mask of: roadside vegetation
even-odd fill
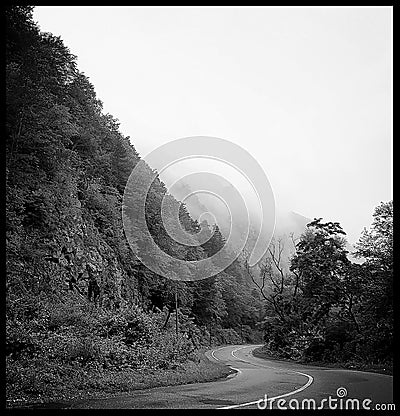
[[[226,375],[229,370],[202,358],[201,350],[212,345],[260,341],[262,333],[257,327],[262,302],[258,293],[254,292],[251,280],[244,277],[244,264],[238,260],[222,273],[204,281],[174,282],[157,275],[143,266],[130,249],[124,231],[121,215],[123,195],[130,173],[140,159],[130,138],[120,134],[118,120],[105,112],[91,82],[77,67],[76,58],[56,35],[42,32],[33,20],[31,6],[10,6],[5,8],[6,36],[6,265],[6,387],[8,403],[56,400],[93,392],[108,393],[163,384],[205,381]],[[224,238],[217,226],[209,225],[210,241],[198,247],[183,247],[171,240],[161,221],[161,201],[168,190],[157,177],[151,188],[146,206],[149,231],[162,249],[182,259],[192,260],[210,257],[224,245]],[[181,222],[187,231],[196,234],[200,227],[182,204],[179,213]],[[175,328],[175,319],[178,314],[179,327]],[[181,204],[171,197],[171,204]]]
[[[291,239],[293,254],[288,265],[283,264],[281,255],[285,241],[273,241],[262,267],[259,280],[252,277],[265,301],[266,313],[263,323],[265,345],[254,354],[263,357],[297,360],[306,363],[326,364],[350,368],[384,372],[391,375],[393,368],[393,201],[376,206],[373,215],[373,222],[369,230],[365,229],[352,254],[359,259],[357,263],[349,260],[344,231],[338,223],[323,223],[320,218],[312,221],[298,240]]]
[[[162,323],[157,315],[146,314],[135,308],[123,309],[117,313],[94,308],[84,304],[79,307],[68,303],[54,305],[17,327],[13,327],[14,333],[9,332],[9,342],[19,342],[20,354],[7,355],[7,394],[9,406],[16,406],[93,397],[102,397],[147,388],[178,384],[210,381],[226,376],[231,372],[228,367],[210,362],[203,353],[205,349],[195,349],[191,341],[182,335],[177,336],[173,331],[162,331]]]

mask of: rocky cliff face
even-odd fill
[[[113,228],[109,230],[105,237],[94,224],[93,218],[89,216],[86,208],[82,207],[81,202],[76,196],[73,201],[73,208],[72,221],[53,238],[53,244],[54,250],[49,249],[44,257],[50,274],[57,276],[62,289],[74,291],[86,298],[88,294],[89,282],[94,279],[100,288],[99,305],[108,308],[118,308],[124,304],[138,303],[137,280],[134,276],[130,275],[120,260],[121,254],[117,249],[130,250],[125,240],[121,221],[116,220]],[[110,245],[110,241],[119,243],[117,247]]]

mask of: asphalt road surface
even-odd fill
[[[237,345],[217,348],[207,353],[209,359],[229,365],[236,373],[221,381],[149,389],[118,397],[77,401],[64,407],[73,408],[217,408],[223,409],[240,408],[245,409],[298,408],[302,409],[315,408],[355,408],[365,406],[375,410],[390,405],[393,401],[393,377],[381,374],[323,367],[306,366],[288,362],[262,359],[253,356],[251,351],[259,345]]]

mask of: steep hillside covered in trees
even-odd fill
[[[71,382],[83,389],[97,388],[114,371],[106,383],[110,390],[130,386],[142,370],[155,369],[176,370],[184,362],[198,363],[197,349],[210,343],[253,341],[261,334],[256,330],[261,302],[239,260],[218,276],[203,281],[177,284],[180,327],[177,335],[170,315],[175,313],[175,283],[156,275],[142,265],[134,256],[125,237],[121,217],[121,202],[128,176],[140,158],[129,138],[119,132],[117,119],[102,111],[102,105],[87,77],[78,70],[75,58],[59,37],[40,31],[32,19],[32,7],[14,6],[6,9],[7,34],[6,43],[6,203],[7,281],[6,286],[7,336],[7,392],[10,400],[56,396],[62,384],[66,390]],[[167,190],[158,178],[152,186],[146,205],[149,228],[162,248],[172,253],[180,250],[168,239],[160,219],[160,203]],[[224,243],[221,233],[215,227],[211,240],[201,248],[185,248],[179,255],[188,260],[210,256]],[[196,233],[199,226],[181,205],[180,218],[186,230]],[[122,373],[125,380],[116,383]]]

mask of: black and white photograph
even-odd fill
[[[6,363],[5,368],[6,409],[247,409],[270,410],[397,410],[393,389],[395,343],[393,281],[393,5],[359,6],[61,6],[16,4],[3,6],[5,67],[6,265],[5,304]]]

